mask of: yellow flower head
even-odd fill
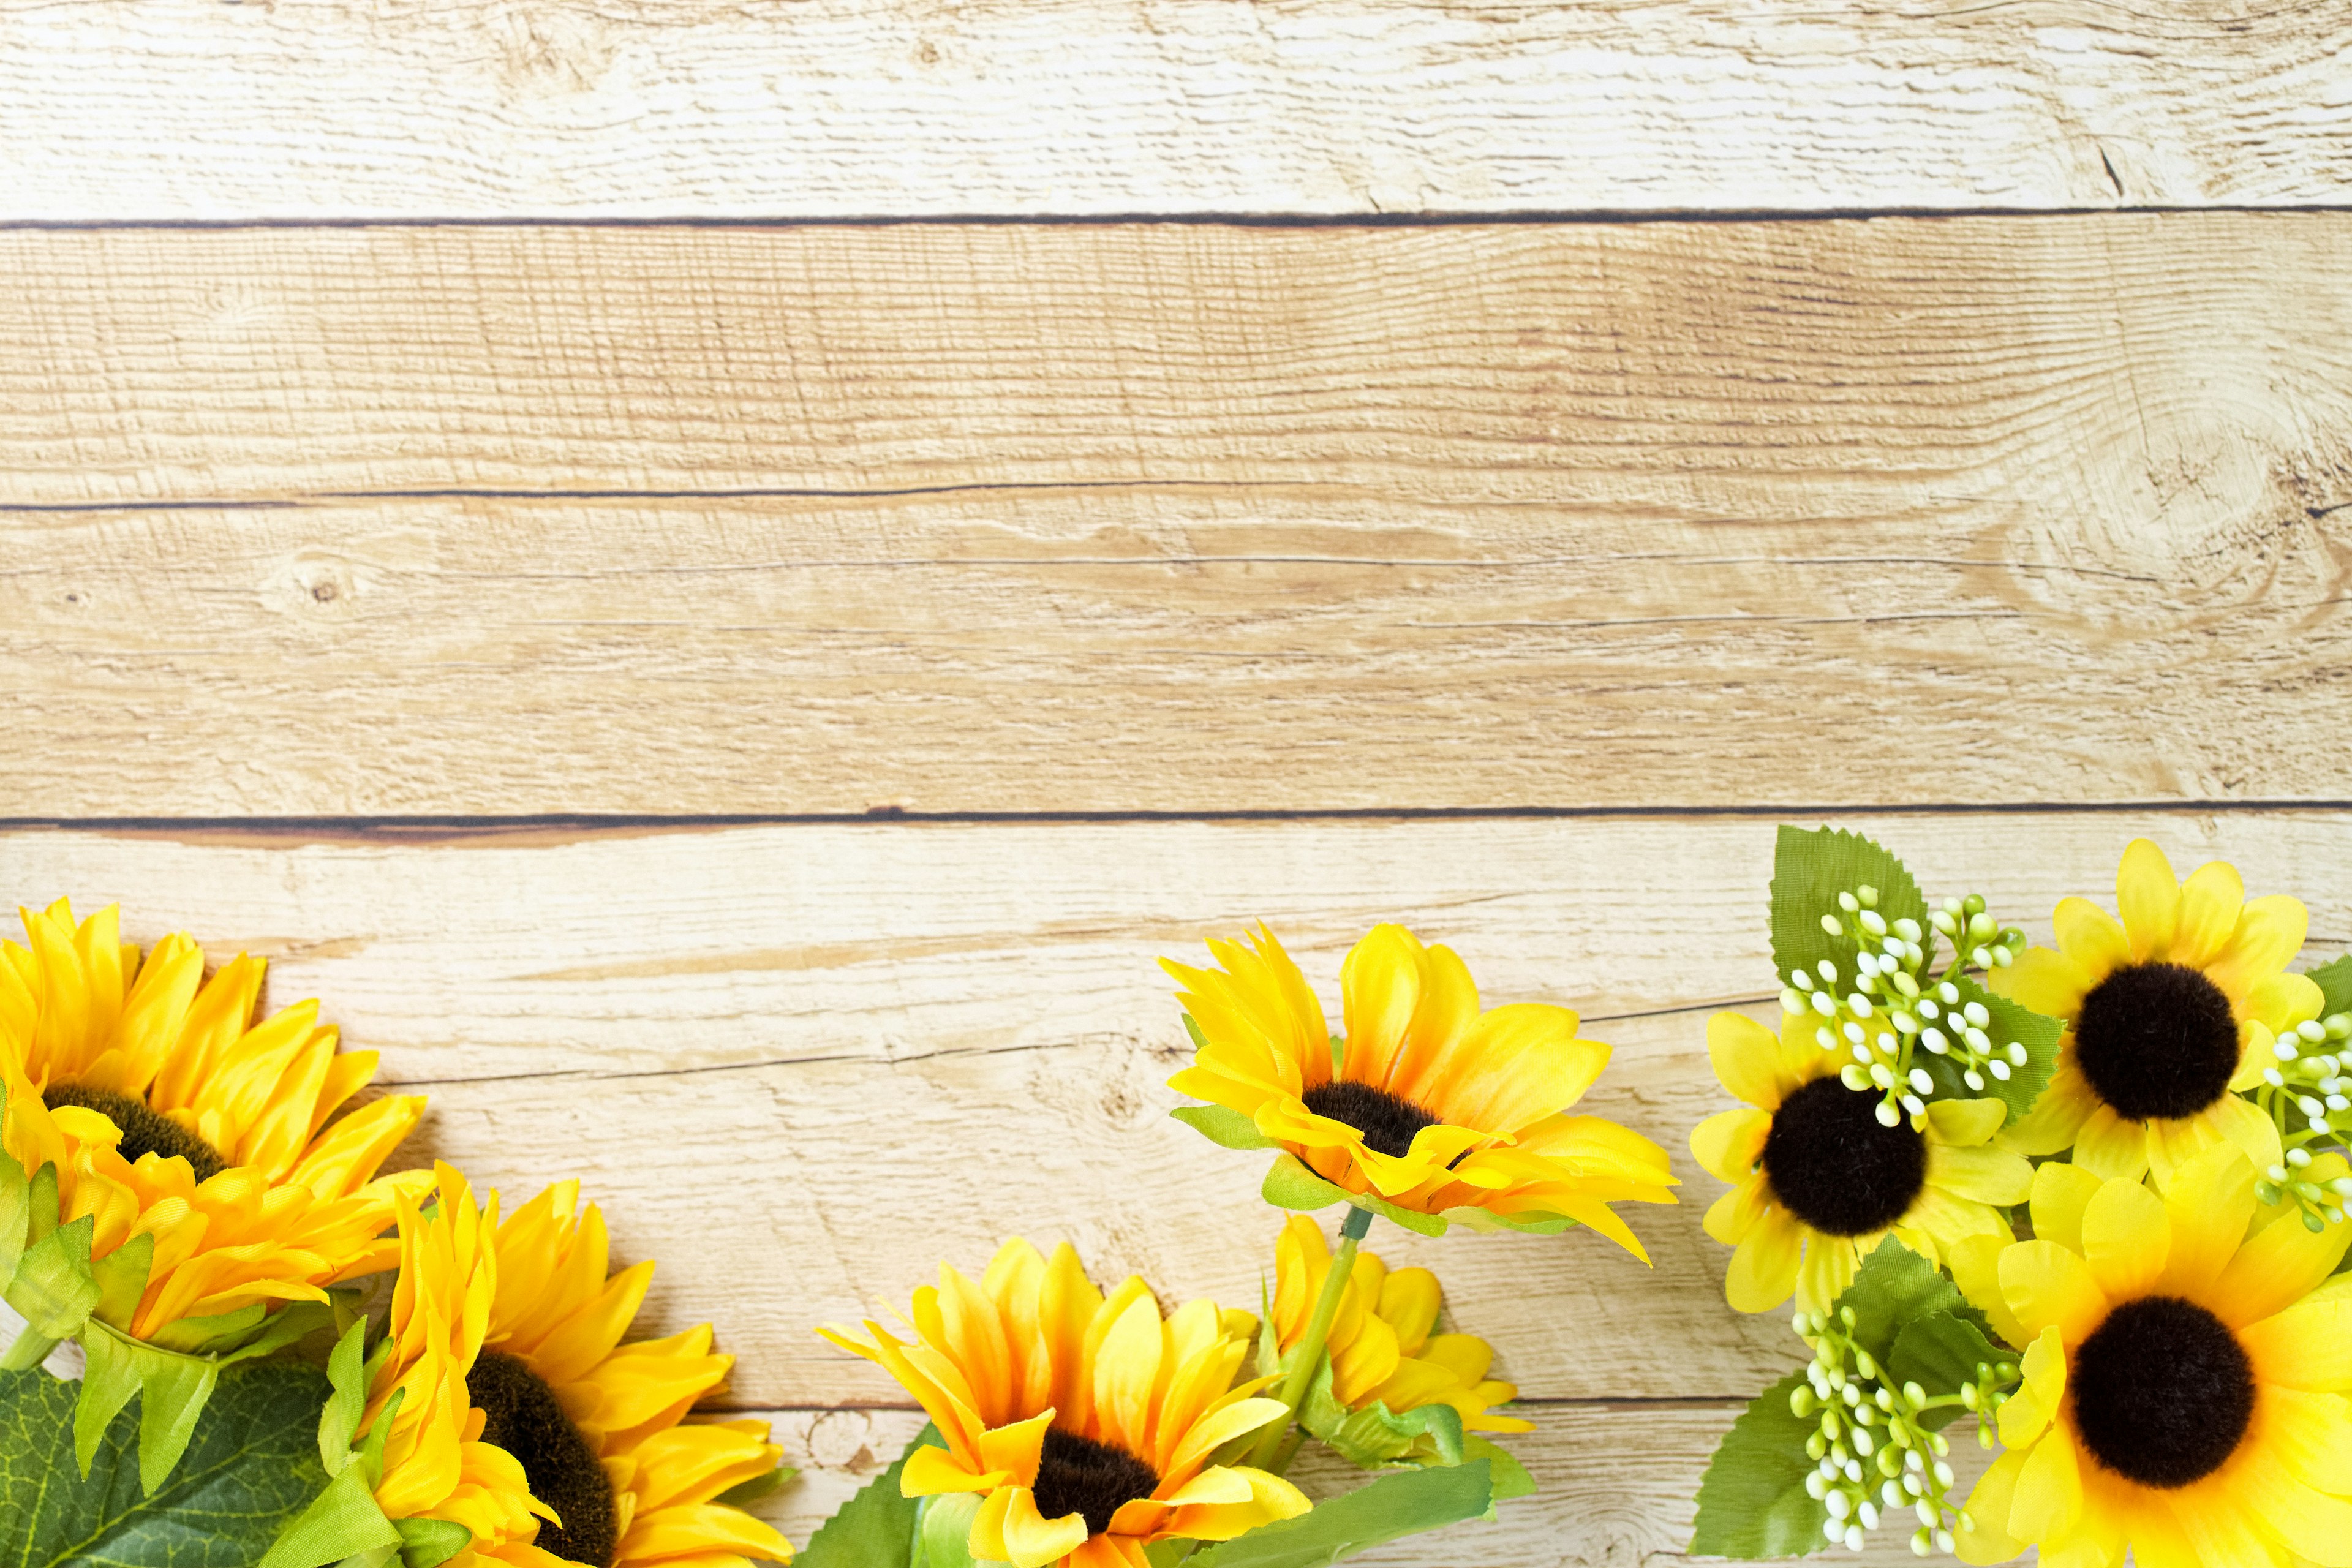
[[[57,1167],[63,1219],[94,1215],[92,1256],[104,1258],[140,1234],[154,1237],[147,1289],[129,1314],[101,1312],[116,1329],[170,1348],[194,1349],[282,1300],[324,1299],[322,1287],[392,1266],[398,1245],[382,1236],[394,1221],[395,1194],[425,1184],[419,1173],[376,1180],[375,1170],[422,1116],[422,1097],[390,1097],[329,1121],[373,1074],[374,1053],[338,1053],[336,1030],[317,1023],[317,1004],[305,1001],[254,1026],[264,965],[242,955],[204,982],[204,952],[184,934],[167,937],[145,956],[120,941],[114,908],[78,923],[64,900],[42,912],[22,911],[28,944],[0,943],[0,1090],[5,1090],[5,1147],[30,1173],[47,1163]]]
[[[2272,1120],[2233,1091],[2259,1084],[2277,1035],[2318,1015],[2324,1001],[2315,983],[2284,970],[2304,943],[2308,916],[2299,901],[2281,895],[2246,901],[2239,874],[2223,862],[2208,863],[2182,883],[2155,844],[2140,838],[2126,847],[2116,879],[2120,922],[2084,898],[2067,898],[2053,911],[2057,950],[2030,949],[1990,981],[1995,992],[2068,1024],[2052,1080],[2031,1113],[2005,1132],[2004,1143],[2032,1156],[2074,1149],[2073,1162],[2105,1176],[2135,1177],[2151,1170],[2163,1185],[2181,1164],[2221,1142],[2233,1143],[2260,1169],[2280,1162],[2281,1142]]]
[[[1307,1500],[1286,1480],[1256,1468],[1210,1465],[1217,1448],[1287,1415],[1280,1401],[1253,1397],[1265,1379],[1234,1385],[1255,1320],[1196,1300],[1164,1320],[1150,1288],[1132,1276],[1106,1298],[1089,1280],[1066,1243],[1049,1260],[1017,1237],[1002,1247],[979,1285],[942,1264],[938,1286],[915,1292],[909,1321],[915,1339],[904,1342],[868,1320],[869,1343],[834,1327],[819,1331],[831,1342],[886,1368],[925,1406],[948,1446],[918,1449],[901,1473],[906,1496],[981,1495],[969,1542],[972,1556],[1024,1568],[1148,1568],[1145,1545],[1170,1537],[1223,1542],[1259,1525],[1307,1512]]]
[[[695,1568],[747,1568],[750,1561],[789,1562],[792,1549],[772,1527],[713,1499],[774,1468],[781,1453],[758,1420],[679,1426],[693,1403],[722,1384],[732,1360],[711,1353],[708,1325],[664,1340],[620,1344],[649,1283],[653,1265],[644,1262],[607,1279],[607,1238],[599,1210],[581,1204],[576,1182],[555,1184],[501,1223],[495,1195],[478,1212],[462,1176],[439,1166],[437,1203],[428,1214],[402,1201],[401,1262],[388,1332],[394,1348],[374,1373],[362,1430],[373,1422],[396,1388],[407,1390],[393,1424],[377,1498],[388,1519],[430,1517],[464,1524],[475,1539],[449,1568],[486,1560],[527,1568],[686,1564]]]
[[[1525,1420],[1490,1414],[1491,1408],[1516,1398],[1515,1385],[1486,1378],[1493,1353],[1486,1342],[1467,1334],[1433,1332],[1443,1299],[1435,1274],[1417,1268],[1391,1271],[1378,1256],[1360,1250],[1327,1342],[1332,1363],[1332,1398],[1352,1412],[1380,1401],[1393,1414],[1441,1403],[1455,1409],[1467,1431],[1506,1433],[1533,1430]],[[1300,1345],[1332,1261],[1318,1224],[1305,1215],[1288,1216],[1278,1241],[1273,1311],[1279,1348],[1286,1355]]]
[[[2179,1165],[2163,1196],[2138,1182],[2053,1163],[2039,1169],[2032,1199],[2034,1240],[1967,1245],[1954,1257],[1956,1280],[2006,1339],[2023,1349],[2024,1386],[1998,1411],[2004,1452],[1975,1488],[1958,1546],[1964,1561],[1990,1564],[2038,1544],[2042,1563],[2070,1568],[2118,1568],[2127,1549],[2147,1568],[2278,1568],[2352,1563],[2352,1279],[2324,1286],[2352,1237],[2344,1223],[2309,1231],[2292,1206],[2259,1211],[2252,1169],[2234,1145],[2221,1144]],[[2320,1180],[2343,1173],[2341,1155],[2313,1163]]]
[[[1710,1207],[1704,1223],[1712,1238],[1736,1247],[1725,1282],[1727,1301],[1739,1311],[1770,1311],[1795,1293],[1801,1310],[1825,1310],[1853,1281],[1862,1261],[1889,1232],[1933,1264],[1969,1237],[2011,1237],[2009,1225],[1994,1208],[2025,1200],[2032,1171],[2021,1155],[1990,1145],[2008,1112],[2000,1100],[1941,1100],[1890,1129],[1878,1121],[1879,1093],[1848,1089],[1837,1077],[1841,1059],[1815,1043],[1816,1020],[1809,1014],[1789,1015],[1779,1036],[1744,1016],[1725,1012],[1709,1019],[1708,1052],[1722,1086],[1750,1107],[1714,1114],[1692,1131],[1691,1147],[1701,1166],[1733,1187]]]
[[[1592,1227],[1646,1259],[1639,1241],[1607,1205],[1615,1200],[1674,1203],[1665,1154],[1648,1139],[1599,1117],[1567,1114],[1608,1063],[1609,1047],[1577,1037],[1578,1015],[1559,1006],[1516,1004],[1483,1011],[1469,971],[1448,947],[1424,945],[1401,925],[1378,925],[1351,950],[1340,969],[1347,1036],[1337,1052],[1318,998],[1269,930],[1242,942],[1211,941],[1214,970],[1162,961],[1204,1043],[1171,1087],[1250,1117],[1256,1129],[1329,1184],[1423,1215],[1458,1211],[1525,1222],[1563,1217]]]

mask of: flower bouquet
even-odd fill
[[[2337,1273],[2347,1252],[2345,1122],[2352,1122],[2352,961],[2293,974],[2307,919],[2292,898],[2246,899],[2235,870],[2211,863],[2181,882],[2153,843],[2131,843],[2116,876],[2116,914],[2074,897],[2054,910],[2055,948],[2032,947],[1972,894],[1929,905],[1901,862],[1867,838],[1781,829],[1769,912],[1781,1017],[1777,1032],[1734,1013],[1709,1020],[1707,1047],[1722,1086],[1746,1106],[1707,1118],[1690,1139],[1699,1163],[1731,1187],[1706,1214],[1707,1234],[1734,1248],[1724,1287],[1731,1307],[1758,1313],[1788,1304],[1810,1359],[1756,1399],[1720,1444],[1699,1490],[1695,1552],[1770,1557],[1849,1545],[1899,1516],[1915,1552],[1997,1563],[2036,1546],[2045,1565],[2232,1568],[2352,1563],[2352,1277]],[[1947,1431],[1965,1416],[1995,1458],[1961,1500]]]
[[[1367,1547],[1492,1512],[1496,1503],[1534,1489],[1529,1477],[1493,1438],[1528,1428],[1496,1410],[1516,1390],[1489,1377],[1490,1349],[1475,1336],[1436,1331],[1442,1289],[1427,1269],[1390,1269],[1360,1246],[1377,1216],[1428,1237],[1458,1224],[1551,1235],[1580,1224],[1641,1252],[1611,1201],[1672,1202],[1664,1152],[1636,1133],[1570,1110],[1606,1064],[1608,1047],[1578,1038],[1576,1015],[1548,1005],[1483,1008],[1467,970],[1453,952],[1383,925],[1357,943],[1341,969],[1345,1032],[1333,1035],[1314,993],[1271,932],[1211,946],[1215,967],[1171,964],[1197,1054],[1171,1086],[1203,1101],[1173,1113],[1223,1148],[1272,1152],[1263,1196],[1289,1215],[1274,1235],[1274,1278],[1254,1313],[1196,1299],[1168,1313],[1140,1278],[1099,1289],[1067,1244],[1047,1255],[1020,1238],[1005,1243],[976,1282],[949,1266],[912,1297],[901,1334],[874,1321],[824,1337],[887,1370],[931,1417],[906,1454],[810,1539],[803,1568],[949,1568],[998,1562],[1022,1568],[1311,1568]],[[1286,1475],[1308,1439],[1377,1479],[1313,1504]],[[1309,1214],[1342,1207],[1336,1250]]]

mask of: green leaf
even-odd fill
[[[309,1441],[311,1418],[327,1387],[310,1369],[274,1363],[229,1373],[188,1448],[185,1461],[165,1487],[146,1496],[130,1483],[134,1433],[130,1423],[118,1423],[98,1447],[88,1480],[78,1478],[71,1459],[76,1389],[37,1370],[0,1375],[0,1561],[26,1568],[250,1568],[285,1522],[299,1513],[325,1482]]]
[[[1792,1392],[1806,1382],[1803,1373],[1795,1371],[1759,1395],[1735,1422],[1712,1457],[1698,1490],[1696,1520],[1689,1550],[1693,1554],[1743,1558],[1795,1557],[1824,1547],[1827,1508],[1806,1493],[1805,1482],[1817,1468],[1803,1447],[1817,1426],[1813,1418],[1795,1416],[1789,1404]]]
[[[1489,1439],[1475,1435],[1465,1436],[1464,1443],[1465,1459],[1485,1459],[1490,1465],[1494,1501],[1497,1503],[1534,1494],[1538,1489],[1533,1478],[1515,1458]]]
[[[101,1290],[92,1273],[90,1248],[95,1216],[84,1215],[70,1224],[56,1226],[26,1248],[5,1290],[5,1299],[35,1331],[59,1342],[78,1332],[100,1298]],[[44,1167],[44,1174],[54,1178],[53,1167]]]
[[[1891,853],[1866,837],[1841,830],[1804,830],[1784,825],[1779,829],[1770,891],[1770,939],[1779,985],[1787,985],[1790,971],[1801,967],[1813,971],[1822,959],[1831,960],[1842,979],[1848,980],[1856,973],[1855,958],[1859,949],[1853,924],[1837,905],[1837,895],[1867,885],[1877,890],[1876,911],[1890,923],[1906,916],[1927,927],[1928,907],[1906,866]],[[1847,934],[1832,938],[1820,923],[1824,914],[1839,916]]]
[[[32,1205],[31,1182],[20,1163],[0,1148],[0,1281],[12,1274],[27,1241]],[[5,1110],[5,1091],[0,1091],[0,1110]]]
[[[149,1341],[159,1348],[192,1354],[202,1354],[232,1348],[247,1340],[268,1316],[268,1304],[256,1302],[230,1313],[175,1321],[158,1331]]]
[[[1254,1151],[1276,1148],[1281,1145],[1259,1132],[1251,1118],[1228,1107],[1217,1105],[1188,1105],[1176,1108],[1171,1113],[1171,1117],[1188,1125],[1220,1146],[1232,1150]]]
[[[925,1498],[919,1506],[913,1568],[974,1568],[975,1561],[969,1549],[970,1531],[982,1500],[978,1494],[965,1493]]]
[[[319,1568],[359,1557],[384,1563],[405,1543],[400,1531],[385,1518],[370,1489],[363,1466],[348,1465],[311,1500],[307,1509],[277,1537],[257,1568]]]
[[[1947,1310],[1932,1311],[1901,1327],[1885,1365],[1894,1383],[1916,1382],[1931,1394],[1948,1394],[1975,1381],[1979,1364],[2000,1361],[2003,1353],[1990,1342],[1981,1320]],[[1960,1406],[1948,1406],[1924,1413],[1921,1425],[1938,1429],[1965,1412]]]
[[[1383,1402],[1376,1401],[1348,1415],[1328,1437],[1317,1433],[1328,1447],[1360,1468],[1370,1468],[1412,1458],[1417,1462],[1424,1457],[1440,1465],[1458,1465],[1465,1461],[1465,1436],[1458,1411],[1444,1404],[1424,1405],[1400,1414],[1391,1412]]]
[[[436,1568],[472,1543],[471,1532],[464,1526],[452,1521],[425,1518],[414,1518],[394,1521],[394,1527],[401,1538],[400,1558],[404,1568]]]
[[[100,1298],[92,1310],[107,1322],[127,1329],[149,1281],[154,1241],[152,1234],[140,1233],[92,1264],[92,1276],[100,1289]]]
[[[1851,1308],[1856,1319],[1848,1334],[1883,1364],[1890,1364],[1897,1339],[1903,1328],[1939,1311],[1983,1325],[1984,1321],[1950,1280],[1922,1257],[1889,1236],[1864,1259],[1853,1282],[1838,1299],[1833,1310],[1841,1314]]]
[[[2320,986],[2324,999],[2320,1016],[2324,1018],[2341,1013],[2352,1012],[2352,954],[2347,954],[2307,973],[2309,978]]]
[[[347,1464],[365,1407],[368,1366],[364,1353],[365,1323],[354,1323],[341,1337],[329,1358],[328,1373],[331,1393],[321,1410],[318,1426],[318,1441],[323,1469],[331,1477],[339,1476]]]
[[[1533,1212],[1526,1215],[1510,1215],[1475,1206],[1459,1206],[1442,1211],[1442,1217],[1451,1224],[1462,1225],[1475,1232],[1486,1234],[1507,1230],[1528,1234],[1549,1236],[1560,1234],[1580,1223],[1568,1216]]]
[[[1492,1506],[1494,1485],[1487,1459],[1476,1458],[1457,1467],[1423,1468],[1391,1473],[1342,1496],[1317,1504],[1309,1513],[1256,1528],[1230,1542],[1206,1546],[1188,1561],[1192,1568],[1322,1568],[1380,1544],[1486,1515]]]
[[[900,1496],[899,1480],[907,1458],[918,1447],[945,1447],[935,1427],[927,1425],[896,1462],[863,1488],[817,1530],[795,1558],[795,1568],[908,1568],[913,1551],[919,1500]]]
[[[1937,1098],[1998,1098],[2009,1107],[2009,1122],[2015,1122],[2032,1110],[2052,1076],[2064,1024],[1992,994],[1972,978],[1956,974],[1948,981],[1958,991],[1958,1006],[1980,1003],[1990,1016],[1984,1029],[1997,1050],[2013,1042],[2024,1046],[2029,1058],[2023,1067],[2012,1067],[2006,1081],[1984,1073],[1985,1086],[1981,1091],[1966,1087],[1960,1068],[1951,1058],[1919,1050],[1914,1057],[1915,1064],[1925,1066],[1937,1083]]]
[[[1448,1226],[1444,1218],[1403,1209],[1369,1194],[1353,1194],[1315,1174],[1294,1155],[1285,1152],[1272,1163],[1262,1186],[1262,1197],[1274,1207],[1311,1213],[1337,1203],[1347,1203],[1389,1219],[1403,1228],[1426,1236],[1443,1236]]]

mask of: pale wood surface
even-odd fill
[[[635,0],[598,5],[446,0],[221,5],[202,0],[14,0],[0,8],[0,219],[292,218],[1222,213],[1801,211],[2341,203],[2352,169],[2352,100],[2342,91],[2352,12],[2336,0],[2275,6],[2209,0],[2127,8],[2082,0],[1801,7],[1671,0],[1552,5],[1446,0],[1158,0],[1129,6],[1106,0]]]
[[[18,508],[0,579],[0,661],[16,742],[10,815],[70,816],[1319,810],[1352,808],[2339,799],[2352,495],[2352,215],[1285,232],[1173,227],[646,232],[643,230],[0,234],[0,506]]]

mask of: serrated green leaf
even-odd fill
[[[1990,1340],[1982,1321],[1952,1310],[1939,1309],[1903,1325],[1885,1364],[1894,1384],[1917,1382],[1931,1396],[1957,1393],[1963,1384],[1974,1382],[1979,1364],[1998,1362],[2002,1353]],[[1946,1406],[1925,1413],[1920,1423],[1935,1430],[1964,1414],[1961,1406]]]
[[[1828,1517],[1825,1506],[1806,1493],[1806,1479],[1817,1467],[1804,1453],[1805,1441],[1818,1428],[1812,1419],[1795,1415],[1789,1405],[1791,1394],[1807,1380],[1801,1372],[1790,1373],[1759,1395],[1733,1424],[1712,1457],[1700,1486],[1691,1552],[1697,1555],[1752,1558],[1795,1556],[1820,1550],[1826,1542],[1822,1531]]]
[[[1353,1194],[1317,1175],[1294,1155],[1286,1152],[1276,1158],[1262,1185],[1262,1197],[1275,1207],[1308,1213],[1342,1202],[1387,1218],[1405,1229],[1427,1236],[1442,1236],[1448,1226],[1445,1218],[1405,1210],[1369,1194]]]
[[[1426,1405],[1401,1413],[1391,1413],[1384,1403],[1376,1400],[1345,1417],[1328,1437],[1317,1433],[1329,1448],[1360,1468],[1372,1468],[1412,1457],[1416,1461],[1424,1457],[1440,1465],[1458,1465],[1465,1460],[1465,1437],[1459,1413],[1447,1404]]]
[[[1889,1235],[1863,1262],[1854,1279],[1833,1306],[1838,1315],[1851,1309],[1856,1319],[1846,1333],[1883,1364],[1888,1363],[1902,1328],[1938,1311],[1982,1324],[1983,1319],[1965,1300],[1953,1282],[1920,1256]]]
[[[1171,1110],[1171,1117],[1192,1127],[1220,1146],[1237,1151],[1256,1151],[1280,1147],[1277,1142],[1262,1135],[1250,1118],[1226,1106],[1212,1105],[1183,1105]]]
[[[2325,1018],[2341,1013],[2352,1012],[2352,954],[2347,954],[2308,972],[2308,977],[2320,987],[2324,998],[2320,1017]]]
[[[149,1281],[154,1241],[152,1234],[140,1233],[91,1264],[92,1276],[100,1289],[100,1298],[92,1310],[102,1320],[126,1331]]]
[[[29,1568],[247,1568],[260,1559],[280,1526],[299,1513],[325,1483],[310,1443],[310,1421],[327,1388],[322,1378],[309,1369],[278,1364],[239,1369],[229,1374],[189,1447],[184,1464],[163,1488],[144,1496],[131,1481],[135,1433],[130,1422],[116,1422],[97,1448],[89,1479],[79,1479],[72,1458],[76,1388],[37,1370],[0,1375],[0,1562]]]
[[[1858,942],[1836,901],[1838,895],[1868,884],[1878,891],[1877,912],[1889,922],[1906,917],[1927,926],[1928,909],[1909,871],[1896,857],[1870,839],[1853,833],[1824,827],[1812,831],[1782,825],[1778,833],[1770,895],[1769,932],[1779,984],[1787,985],[1790,971],[1801,967],[1813,971],[1822,959],[1831,960],[1843,978],[1854,975]],[[1848,934],[1832,938],[1820,924],[1824,914],[1840,916]]]
[[[21,1163],[0,1148],[0,1281],[13,1273],[27,1240],[32,1202],[30,1181]],[[5,1110],[5,1093],[0,1093],[0,1110]]]
[[[55,1226],[26,1248],[5,1287],[5,1298],[34,1331],[59,1342],[78,1332],[100,1297],[100,1288],[92,1274],[90,1250],[95,1216],[84,1215],[70,1224]]]
[[[1959,994],[1958,1007],[1974,1002],[1986,1007],[1989,1016],[1985,1031],[1997,1049],[2013,1042],[2024,1046],[2029,1058],[2023,1067],[2012,1067],[2006,1081],[1984,1073],[1985,1086],[1981,1090],[1968,1089],[1954,1060],[1922,1050],[1915,1055],[1914,1063],[1927,1068],[1937,1084],[1937,1098],[1994,1098],[2007,1105],[2011,1124],[2029,1112],[2046,1087],[2053,1070],[2064,1024],[1992,994],[1969,976],[1954,974],[1948,980]]]
[[[362,1466],[349,1465],[313,1496],[305,1510],[278,1534],[258,1563],[258,1568],[323,1568],[356,1558],[383,1563],[405,1544],[399,1530],[384,1517],[371,1490]]]
[[[266,1319],[268,1310],[266,1303],[256,1302],[228,1314],[180,1320],[161,1328],[149,1340],[159,1348],[192,1354],[206,1354],[234,1347],[248,1339]]]
[[[1456,1467],[1437,1467],[1391,1473],[1340,1497],[1318,1503],[1307,1514],[1259,1527],[1226,1542],[1205,1546],[1187,1562],[1194,1568],[1321,1568],[1382,1543],[1486,1515],[1492,1507],[1494,1486],[1489,1462],[1481,1457]]]
[[[355,1323],[342,1335],[330,1357],[327,1374],[331,1391],[321,1410],[318,1426],[318,1442],[323,1469],[329,1477],[338,1476],[347,1465],[364,1410],[367,1385],[364,1344],[366,1324]]]
[[[1441,1211],[1441,1216],[1451,1225],[1461,1225],[1476,1233],[1488,1234],[1507,1230],[1527,1234],[1550,1236],[1560,1234],[1580,1223],[1565,1215],[1538,1214],[1510,1215],[1475,1206],[1458,1206]]]
[[[946,1447],[934,1426],[927,1425],[895,1462],[864,1487],[813,1533],[805,1547],[795,1556],[795,1568],[908,1568],[913,1554],[919,1500],[901,1497],[898,1484],[908,1457],[919,1447]]]

